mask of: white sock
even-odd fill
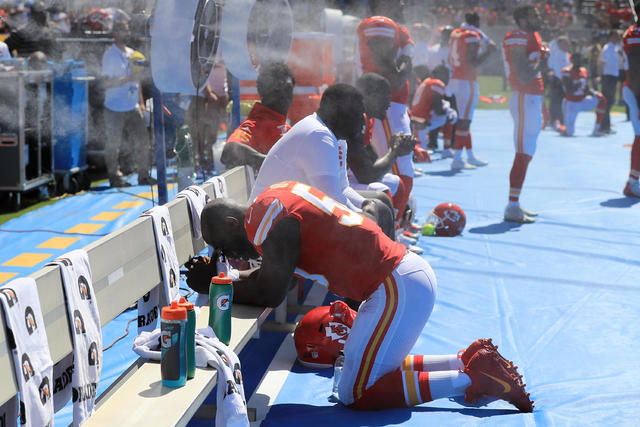
[[[464,369],[464,365],[461,360],[457,355],[423,355],[423,364],[422,362],[423,369],[421,370],[430,372],[435,371],[449,371],[453,370]]]
[[[451,370],[453,371],[439,371],[429,372],[429,382],[430,392],[433,400],[444,398],[464,395],[467,387],[471,386],[471,380],[469,376],[461,372]]]
[[[454,150],[454,160],[459,161],[463,160],[462,159],[462,150],[456,150],[458,149]]]
[[[508,201],[508,206],[511,207],[519,207],[519,202],[515,201],[508,200],[510,201]]]
[[[468,159],[472,159],[475,158],[473,151],[473,149],[467,149],[467,157]]]

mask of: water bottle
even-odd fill
[[[338,393],[338,389],[344,365],[344,354],[343,350],[340,350],[339,355],[336,359],[334,363],[334,369],[333,384],[332,395],[337,399],[339,399]]]
[[[233,296],[233,290],[232,279],[226,276],[225,273],[220,273],[219,275],[212,278],[209,293],[209,323],[219,340],[228,346],[231,336],[231,307]]]
[[[186,356],[186,342],[187,312],[185,308],[179,306],[177,301],[173,301],[170,306],[163,307],[161,313],[161,376],[163,385],[169,387],[180,387],[185,385],[186,381],[186,369],[187,365]]]
[[[179,301],[179,306],[185,308],[187,312],[186,344],[187,374],[187,379],[192,379],[195,375],[195,327],[196,317],[193,303],[189,302],[182,296]]]

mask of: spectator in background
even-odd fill
[[[570,65],[570,58],[569,51],[571,46],[569,40],[566,36],[560,36],[552,41],[550,47],[550,54],[548,62],[548,66],[550,69],[549,81],[550,85],[549,98],[549,106],[550,120],[555,130],[559,125],[564,124],[564,120],[562,112],[562,104],[564,97],[564,92],[561,79],[562,75],[562,69]]]
[[[49,58],[55,60],[59,59],[60,55],[55,42],[55,37],[54,33],[48,25],[48,15],[45,5],[40,2],[35,2],[31,7],[31,12],[24,23],[11,31],[5,40],[10,52],[17,51],[19,57],[27,57],[31,54],[37,51],[41,51]]]
[[[11,58],[11,55],[8,47],[5,42],[0,41],[0,59],[6,59]]]
[[[601,127],[602,132],[613,133],[610,120],[610,111],[615,102],[616,89],[619,79],[619,65],[622,58],[623,61],[624,55],[619,45],[620,39],[620,33],[616,30],[610,30],[608,41],[603,48],[600,59],[601,91],[607,101],[606,112]]]
[[[590,75],[591,83],[591,87],[596,88],[598,87],[600,82],[599,67],[599,61],[602,49],[600,42],[601,36],[596,34],[592,37],[591,41],[591,45],[589,49],[588,56],[588,70]]]
[[[286,117],[293,98],[293,91],[295,84],[295,79],[289,67],[283,63],[271,63],[260,67],[257,83],[257,88],[261,101],[254,104],[248,116],[229,137],[222,151],[221,160],[228,169],[241,165],[250,165],[257,173],[270,149],[290,128],[286,121]]]
[[[449,44],[450,36],[453,30],[453,27],[449,25],[445,25],[440,27],[435,31],[439,33],[439,42],[432,44],[429,48],[427,66],[429,70],[433,70],[438,66],[444,65],[450,70],[452,70],[449,61]]]
[[[105,136],[105,161],[111,187],[123,187],[131,185],[122,176],[118,163],[118,155],[123,143],[132,145],[136,159],[139,185],[148,185],[156,182],[150,175],[150,157],[149,138],[144,117],[145,106],[142,97],[138,74],[132,72],[131,55],[135,52],[125,44],[130,36],[128,21],[116,21],[113,26],[113,34],[114,42],[104,54],[102,60],[102,67],[103,85],[105,89],[104,114]]]
[[[213,162],[212,147],[217,139],[217,134],[221,123],[226,119],[226,107],[229,101],[226,74],[227,72],[219,52],[206,84],[199,94],[192,98],[187,115],[187,121],[192,132],[194,144],[194,163],[196,167],[208,171],[213,170]]]

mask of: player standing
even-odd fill
[[[640,198],[640,186],[639,182],[640,168],[640,78],[640,35],[640,28],[638,24],[638,19],[640,19],[640,1],[635,6],[636,23],[627,29],[623,36],[623,47],[629,61],[629,68],[623,88],[623,98],[629,108],[630,119],[632,123],[635,135],[631,154],[631,166],[628,180],[624,189],[624,195],[631,197],[636,197]]]
[[[378,73],[387,79],[391,86],[391,103],[388,109],[384,120],[375,119],[372,138],[372,146],[379,156],[384,155],[390,148],[391,136],[399,132],[411,136],[410,121],[407,111],[407,105],[409,101],[409,79],[412,67],[411,58],[413,54],[414,44],[407,29],[388,17],[382,16],[373,16],[363,20],[359,25],[357,31],[359,56],[362,73]],[[392,168],[392,172],[400,177],[400,184],[396,193],[398,213],[396,218],[398,221],[402,218],[413,187],[414,168],[411,154],[398,157]],[[385,3],[375,3],[384,8]]]
[[[451,170],[459,170],[469,166],[462,160],[462,152],[466,147],[467,153],[467,164],[474,166],[485,166],[489,162],[476,158],[473,152],[470,126],[479,96],[478,81],[477,83],[478,68],[496,48],[496,44],[482,33],[478,28],[479,24],[479,14],[472,12],[465,15],[465,22],[462,27],[454,30],[450,37],[450,44],[449,61],[453,71],[448,88],[451,94],[455,95],[458,117],[455,133],[454,158],[451,164]]]
[[[540,70],[543,62],[541,58],[543,50],[540,36],[537,32],[541,24],[541,19],[537,9],[532,5],[526,4],[517,7],[514,11],[513,15],[518,28],[509,32],[504,38],[503,45],[506,75],[514,92],[510,100],[510,110],[514,123],[514,144],[516,152],[510,174],[510,180],[509,201],[504,213],[505,221],[528,223],[534,222],[533,216],[538,214],[525,210],[520,206],[519,199],[529,163],[535,153],[537,140],[542,124],[542,107],[544,100],[544,86]]]

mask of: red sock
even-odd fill
[[[452,139],[453,135],[453,125],[449,123],[443,127],[442,133],[443,137],[443,141],[449,141],[449,146],[446,146],[446,143],[444,148],[450,148],[450,143]]]
[[[635,136],[634,142],[632,146],[631,159],[631,165],[630,178],[635,180],[639,180],[640,170],[640,136]]]
[[[598,103],[596,107],[596,125],[600,125],[603,119],[606,112],[607,102],[605,97],[601,94],[596,94],[596,98],[598,99]]]
[[[471,135],[469,130],[456,129],[455,134],[455,150],[461,150],[464,148],[471,149]]]
[[[356,401],[349,407],[360,410],[373,410],[389,408],[398,408],[415,406],[432,400],[429,384],[429,372],[404,371],[396,370],[382,377],[371,387],[365,391],[361,398]]]
[[[519,196],[525,179],[528,166],[531,159],[531,156],[521,153],[516,153],[510,174],[510,185],[509,202],[519,202]]]
[[[405,175],[399,175],[400,181],[398,188],[393,198],[393,207],[397,210],[396,221],[401,220],[403,215],[410,196],[413,184],[413,178]]]

